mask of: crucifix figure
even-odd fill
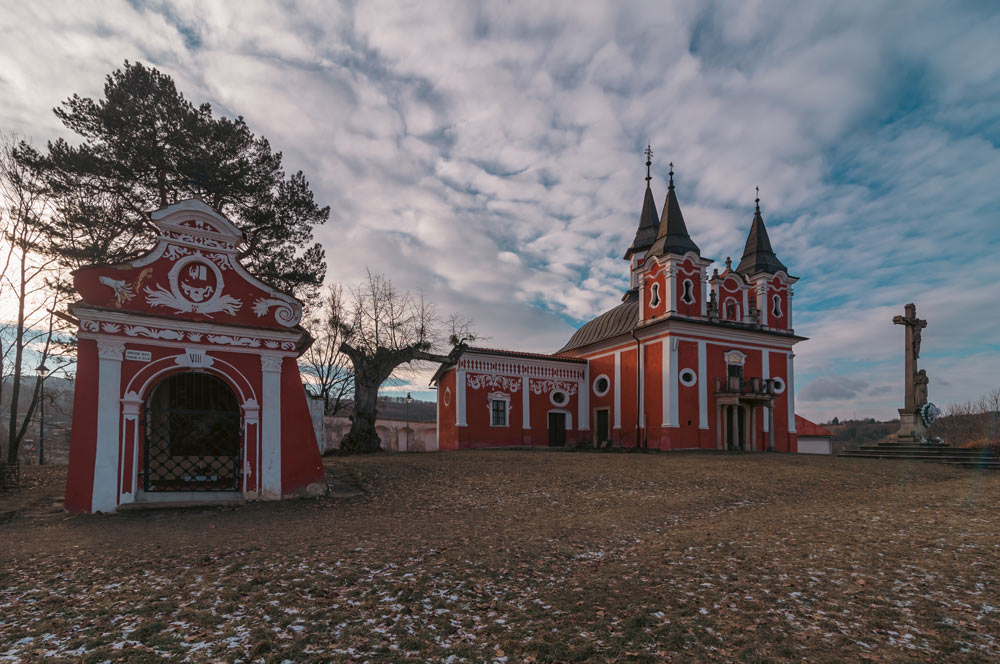
[[[918,370],[917,363],[919,356],[922,329],[927,326],[927,321],[916,318],[916,308],[914,303],[905,304],[903,317],[898,315],[893,318],[893,323],[905,326],[905,410],[913,410],[918,407],[916,395],[916,386]],[[926,403],[926,387],[923,396]],[[922,384],[926,386],[926,381]]]

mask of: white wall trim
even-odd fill
[[[124,342],[120,340],[106,341],[102,340],[97,342],[98,352],[98,395],[95,455],[91,512],[112,512],[118,507],[119,487],[118,477],[120,458],[121,370],[125,347]]]
[[[522,394],[522,429],[531,429],[530,410],[530,402],[529,379],[526,375],[522,375],[522,384],[521,388]]]
[[[794,353],[789,352],[787,356],[786,381],[786,390],[788,402],[788,433],[796,433],[795,418],[794,370],[793,363]]]
[[[698,388],[699,410],[699,429],[709,429],[708,418],[708,410],[707,387],[708,378],[707,373],[707,343],[703,340],[698,340],[697,344],[698,348]]]
[[[613,410],[613,429],[621,429],[621,351],[619,350],[614,352],[614,387]]]
[[[466,381],[466,371],[463,369],[456,369],[456,388],[455,392],[456,412],[456,425],[460,427],[467,426],[466,411],[467,390]]]
[[[281,473],[281,379],[283,356],[274,354],[261,354],[262,388],[260,417],[261,445],[259,474],[261,481],[260,497],[266,499],[278,499],[282,498]]]

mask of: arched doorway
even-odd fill
[[[236,491],[240,489],[242,454],[242,430],[239,404],[233,390],[220,378],[203,372],[188,372],[169,376],[156,385],[145,402],[144,422],[143,487],[145,491]]]

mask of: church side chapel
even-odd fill
[[[439,450],[521,445],[540,446],[589,445],[673,449],[701,449],[797,452],[794,405],[793,346],[806,338],[795,335],[792,322],[793,285],[797,280],[776,256],[766,230],[758,196],[742,258],[734,269],[728,257],[723,272],[707,273],[714,260],[704,257],[689,233],[676,195],[672,163],[662,215],[658,214],[650,182],[651,150],[647,148],[646,187],[637,230],[623,257],[629,264],[630,286],[619,305],[581,326],[563,347],[551,355],[468,347],[450,364],[441,366],[431,381],[437,388]]]
[[[125,264],[82,268],[74,273],[74,284],[82,299],[69,308],[79,322],[78,362],[65,505],[69,512],[110,512],[132,503],[278,498],[323,490],[323,470],[296,361],[312,340],[300,325],[302,303],[252,277],[237,260],[244,234],[225,217],[200,200],[192,198],[151,213],[160,236],[153,250]]]

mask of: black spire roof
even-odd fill
[[[647,159],[646,163],[647,169],[646,180],[647,184],[639,224],[632,244],[626,252],[624,259],[629,260],[634,253],[647,250],[653,243],[656,238],[659,223],[655,202],[650,186],[651,175],[650,170],[652,153],[651,147],[647,146],[646,153]]]
[[[692,251],[700,256],[700,250],[691,238],[688,233],[674,189],[673,176],[673,165],[671,162],[670,169],[667,199],[665,203],[656,238],[649,252],[650,255],[677,254],[683,254]]]
[[[756,208],[750,232],[746,242],[744,253],[736,271],[745,275],[751,275],[761,273],[775,274],[779,271],[787,272],[787,268],[777,257],[772,248],[760,210],[759,193],[755,201]]]

